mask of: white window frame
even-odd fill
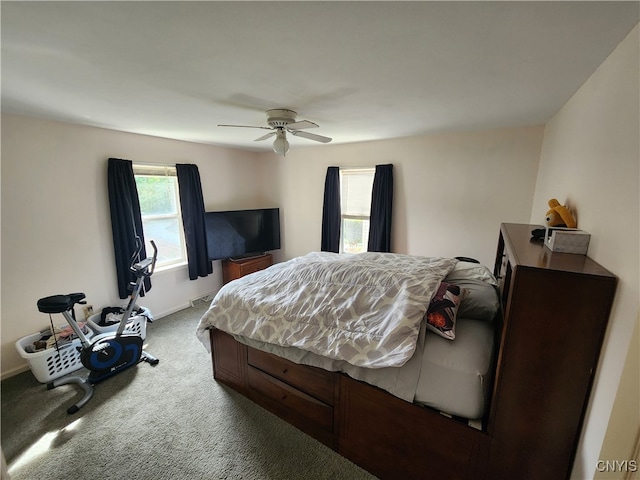
[[[179,266],[187,265],[187,259],[186,244],[183,227],[176,168],[175,166],[160,165],[139,163],[133,163],[134,177],[139,176],[153,176],[170,177],[174,179],[175,185],[175,198],[176,212],[168,214],[145,214],[141,212],[143,228],[145,231],[145,238],[147,254],[151,254],[148,247],[150,239],[146,232],[145,222],[154,220],[175,218],[178,223],[178,239],[180,246],[180,257],[169,261],[158,261],[155,268],[160,271]]]
[[[369,206],[369,210],[367,215],[359,215],[347,212],[345,212],[344,207],[343,188],[345,184],[344,177],[351,174],[369,174],[371,177],[371,189],[369,192],[369,198],[370,198],[373,185],[373,181],[375,173],[375,167],[353,167],[349,168],[340,168],[339,172],[340,174],[341,209],[341,220],[340,237],[339,252],[342,253],[348,252],[345,246],[345,220],[360,220],[367,221],[370,229],[370,201],[368,202]],[[365,233],[363,229],[363,252],[367,251],[368,238],[365,238]],[[367,228],[367,234],[369,229]]]

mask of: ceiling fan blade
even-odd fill
[[[230,127],[249,128],[255,128],[272,130],[272,128],[271,127],[257,126],[239,125],[231,124],[218,124],[218,127]]]
[[[277,132],[275,131],[273,131],[260,137],[254,140],[255,141],[262,141],[267,139],[277,134]]]
[[[295,136],[299,136],[305,138],[323,143],[327,143],[331,142],[331,138],[311,133],[302,131],[298,131],[294,130],[289,132]]]
[[[302,120],[300,121],[288,124],[285,126],[289,129],[296,130],[312,128],[316,128],[319,126],[318,125],[312,122],[306,120]]]

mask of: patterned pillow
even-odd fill
[[[451,340],[455,339],[455,327],[457,310],[462,300],[466,294],[467,290],[457,285],[442,281],[438,289],[431,301],[426,314],[427,328],[439,335],[447,339]]]

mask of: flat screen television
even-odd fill
[[[205,212],[205,223],[207,242],[208,256],[210,260],[232,259],[253,256],[281,248],[279,212],[278,208],[222,211]]]

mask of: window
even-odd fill
[[[357,253],[367,251],[368,238],[369,234],[371,199],[373,183],[375,168],[360,168],[356,169],[340,169],[341,206],[341,227],[340,252],[347,253]]]
[[[186,263],[187,259],[180,207],[178,184],[175,167],[134,164],[133,168],[140,204],[147,254],[150,255],[152,251],[150,240],[154,240],[158,249],[157,267],[161,267]]]

